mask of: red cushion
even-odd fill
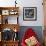
[[[22,39],[22,43],[21,41],[22,46],[26,46],[25,39],[29,39],[27,38],[34,36],[36,37],[37,36],[33,29],[32,28],[28,28],[25,33],[23,38]],[[37,46],[37,45],[36,44],[36,46]]]

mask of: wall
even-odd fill
[[[40,0],[35,0],[37,1],[33,0],[19,0],[21,1],[18,0],[17,1],[19,8],[19,16],[20,14],[19,18],[19,22],[20,26],[43,26],[44,22],[43,24],[43,16],[44,18],[43,13],[43,9],[42,2],[44,1]],[[23,18],[23,7],[37,7],[37,21],[24,21]],[[14,1],[16,0],[8,0],[10,1],[6,0],[0,0],[0,6],[4,7],[5,5],[5,7],[9,6],[7,7],[11,6],[15,6],[15,5]],[[9,18],[9,20],[10,20],[10,19]]]
[[[33,0],[32,1],[30,0],[23,0],[25,1],[19,0],[23,3],[21,3],[20,14],[21,17],[19,18],[20,22],[18,23],[22,23],[19,25],[26,26],[43,26],[43,11],[42,0],[35,0],[37,1]],[[23,15],[22,17],[23,13],[23,7],[37,7],[37,21],[23,21]]]

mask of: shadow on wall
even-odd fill
[[[41,35],[43,35],[42,31],[43,33],[42,26],[21,26],[20,28],[19,37],[20,43],[22,39],[26,30],[29,28],[31,28],[35,31],[40,42],[43,43],[43,36]]]

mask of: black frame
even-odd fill
[[[37,7],[23,7],[23,20],[26,21],[36,21],[37,19]],[[30,13],[31,13],[31,14],[30,15]]]

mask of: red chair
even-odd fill
[[[27,43],[26,45],[25,40],[33,36],[37,39],[38,42],[37,43],[35,46],[41,46],[40,42],[38,41],[36,33],[32,30],[34,29],[28,28],[25,33],[23,38],[22,39],[21,46],[27,46]]]

